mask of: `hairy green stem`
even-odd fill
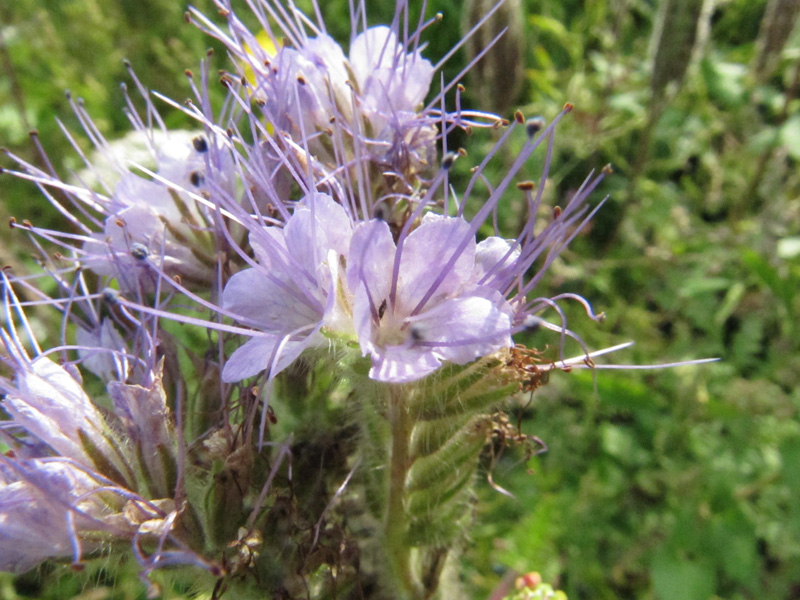
[[[420,588],[414,579],[411,566],[411,550],[407,542],[406,534],[408,522],[405,506],[405,482],[410,463],[409,444],[413,425],[403,393],[403,388],[394,386],[390,389],[389,400],[389,416],[391,428],[392,441],[389,471],[389,489],[384,527],[388,566],[395,583],[395,592],[399,598],[413,600],[422,597]]]

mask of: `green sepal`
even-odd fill
[[[150,498],[162,498],[167,495],[159,493],[160,486],[158,484],[154,479],[148,463],[145,459],[142,444],[135,444],[135,453],[140,472],[142,488],[146,490]]]
[[[466,366],[456,365],[447,365],[434,375],[423,381],[416,393],[409,400],[409,409],[416,420],[426,420],[435,419],[462,412],[459,408],[459,397],[486,376],[486,370],[481,360]]]
[[[519,390],[519,386],[516,382],[499,388],[490,388],[486,391],[470,390],[469,394],[465,395],[460,398],[459,409],[464,412],[471,413],[487,410],[487,409],[504,401]]]
[[[214,474],[204,498],[204,506],[208,533],[212,544],[218,547],[225,545],[235,539],[239,528],[244,520],[244,495],[250,486],[251,474],[253,463],[252,447],[242,446],[228,455],[223,464]]]
[[[467,464],[462,468],[450,474],[437,485],[409,493],[406,505],[406,510],[411,517],[419,517],[430,515],[432,511],[448,503],[467,487],[475,473],[476,464]],[[433,515],[437,520],[439,516]]]
[[[406,478],[406,489],[413,491],[419,490],[435,485],[450,472],[454,470],[459,470],[469,461],[476,460],[487,441],[488,434],[491,428],[491,423],[488,417],[484,415],[477,415],[469,421],[435,453],[418,459],[411,465]]]
[[[98,472],[124,487],[131,488],[131,484],[121,472],[116,467],[111,460],[106,457],[94,443],[90,437],[81,429],[78,429],[77,433],[84,451],[91,460]]]
[[[469,416],[465,414],[441,418],[441,419],[417,422],[412,431],[409,452],[412,459],[428,456],[441,448],[467,421]]]
[[[409,401],[409,408],[416,421],[426,421],[485,411],[519,391],[519,383],[515,381],[510,382],[495,368],[501,363],[495,358],[484,358],[465,366],[448,365],[438,373],[425,380],[411,397]]]
[[[367,378],[372,365],[371,360],[367,357],[361,357],[359,356],[349,362],[347,366],[351,369],[354,374],[360,377]]]
[[[464,531],[458,522],[464,518],[466,513],[464,503],[454,502],[433,513],[429,513],[426,517],[411,519],[406,532],[406,542],[407,546],[425,547],[446,545]]]
[[[164,497],[172,497],[175,493],[177,482],[177,463],[174,455],[170,448],[162,444],[158,444],[156,449],[160,462],[166,488]]]
[[[144,450],[141,444],[137,444],[135,452],[141,476],[143,489],[146,489],[151,498],[166,498],[174,496],[177,479],[177,465],[174,457],[170,449],[161,444],[156,446],[156,453],[149,462],[144,454]],[[151,469],[154,465],[156,469]]]
[[[204,504],[208,536],[213,547],[221,547],[226,545],[236,538],[236,533],[243,520],[243,499],[239,487],[234,480],[234,476],[230,469],[224,467],[219,473],[215,474],[205,496]]]
[[[192,229],[197,231],[201,230],[202,226],[197,220],[188,208],[187,204],[176,190],[170,188],[168,191],[174,202],[181,216],[181,222],[189,224],[192,228]],[[187,242],[184,239],[179,241]]]

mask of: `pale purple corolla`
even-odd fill
[[[49,559],[70,559],[77,568],[86,555],[112,543],[123,540],[129,541],[143,568],[142,575],[145,579],[151,570],[165,564],[191,564],[210,570],[217,568],[177,542],[178,549],[165,549],[166,543],[175,544],[175,524],[182,510],[171,498],[149,500],[74,462],[60,457],[31,459],[18,459],[8,454],[0,456],[0,571],[22,573]],[[143,542],[149,547],[148,553],[142,548]]]
[[[347,254],[352,230],[351,221],[344,209],[326,194],[316,193],[299,202],[284,227],[267,227],[251,229],[250,243],[258,263],[232,276],[223,291],[222,308],[242,323],[255,328],[257,334],[233,352],[223,368],[222,379],[231,382],[249,377],[269,368],[273,375],[280,372],[307,348],[324,343],[322,327],[346,331],[349,325],[341,313],[341,303],[337,301],[337,289],[340,285],[340,259]]]
[[[511,268],[518,254],[507,241],[492,236],[478,244],[467,220],[461,217],[445,217],[429,212],[398,248],[387,223],[377,218],[352,224],[344,209],[325,194],[315,194],[313,202],[300,204],[283,228],[269,227],[251,233],[250,241],[259,264],[232,276],[223,293],[223,309],[244,324],[254,327],[255,335],[232,353],[223,370],[223,380],[234,382],[268,370],[274,377],[309,347],[324,345],[332,335],[357,341],[363,355],[372,357],[371,379],[389,382],[407,382],[425,377],[446,361],[462,365],[512,345],[514,311],[487,272]]]
[[[404,1],[397,5],[398,18],[393,25],[364,28],[359,17],[354,17],[352,38],[347,52],[326,32],[324,22],[314,23],[294,6],[286,7],[277,2],[264,1],[259,21],[263,33],[256,35],[238,20],[228,1],[216,0],[222,12],[228,19],[228,31],[224,30],[197,11],[189,10],[199,26],[222,41],[240,64],[241,73],[246,81],[242,94],[247,101],[256,98],[263,123],[260,127],[264,136],[274,136],[282,145],[286,136],[298,153],[308,148],[315,159],[334,169],[365,163],[380,165],[381,169],[409,180],[418,172],[427,170],[435,164],[436,144],[440,134],[436,126],[441,120],[439,110],[425,110],[424,103],[431,89],[435,68],[423,55],[418,35],[429,23],[421,23],[418,31],[406,32],[400,25],[408,8]]]
[[[368,29],[354,38],[351,44],[349,55],[349,66],[353,73],[359,94],[360,101],[377,132],[382,130],[381,123],[377,119],[384,119],[393,112],[411,119],[424,101],[429,91],[435,69],[430,62],[422,57],[418,48],[409,53],[389,26],[376,26]]]
[[[16,328],[10,325],[0,333],[15,378],[0,377],[0,389],[5,394],[0,409],[5,417],[0,432],[17,456],[23,458],[58,457],[134,492],[144,483],[152,497],[160,498],[174,494],[175,437],[171,423],[172,419],[163,385],[163,361],[155,358],[155,343],[143,332],[138,335],[136,345],[141,357],[131,361],[120,335],[107,320],[100,327],[100,339],[85,333],[80,335],[77,349],[83,365],[105,378],[113,407],[113,412],[103,412],[85,390],[80,370],[76,363],[58,364],[49,356],[41,355],[31,358],[18,340]],[[137,473],[148,473],[143,482]]]
[[[187,283],[209,283],[213,278],[213,260],[203,258],[211,249],[204,234],[209,228],[206,209],[195,200],[209,196],[208,181],[213,177],[215,189],[230,192],[232,185],[232,162],[228,159],[216,167],[208,160],[209,146],[205,135],[180,133],[172,136],[159,136],[160,145],[154,147],[156,169],[149,175],[125,171],[116,183],[112,194],[104,206],[106,213],[102,232],[92,233],[82,247],[82,263],[99,275],[118,279],[122,291],[141,289],[148,292],[155,288],[160,276],[179,276]]]
[[[99,377],[105,382],[125,380],[129,369],[129,362],[127,358],[127,345],[111,319],[105,318],[92,326],[88,324],[84,327],[79,326],[76,331],[75,339],[82,365],[88,370]]]
[[[246,59],[253,72],[253,93],[263,100],[263,108],[276,128],[293,133],[298,139],[303,133],[300,123],[305,124],[305,136],[329,128],[340,118],[345,122],[335,124],[350,128],[368,127],[367,135],[386,140],[395,133],[385,129],[390,120],[394,120],[399,129],[419,116],[417,112],[428,94],[434,73],[432,64],[422,57],[418,49],[408,52],[393,30],[386,26],[376,26],[355,35],[347,57],[340,45],[323,31],[312,37],[298,38],[296,45],[283,47],[273,51],[249,47],[241,58]],[[262,58],[258,64],[252,57]]]
[[[130,482],[132,474],[122,456],[120,443],[100,412],[85,392],[80,381],[75,378],[77,371],[70,372],[47,357],[39,357],[31,361],[18,359],[16,382],[1,380],[0,385],[7,395],[1,407],[11,420],[3,424],[24,430],[27,438],[32,438],[46,446],[55,454],[72,460],[89,468],[96,468],[100,465],[106,469],[108,475],[120,483]]]
[[[429,212],[404,241],[402,248],[398,248],[386,223],[378,220],[362,223],[355,230],[348,258],[347,283],[354,296],[353,317],[362,353],[371,356],[372,366],[369,376],[377,381],[406,382],[422,378],[439,368],[444,360],[462,365],[511,345],[513,310],[497,288],[479,283],[492,255],[491,248],[497,241],[494,237],[477,244],[468,222],[461,217],[444,217]],[[500,244],[508,251],[508,245],[501,239]]]
[[[62,256],[104,277],[116,279],[122,292],[151,291],[162,281],[178,276],[189,285],[207,287],[214,277],[213,258],[215,225],[210,217],[214,195],[233,195],[235,184],[233,161],[228,151],[201,132],[177,131],[167,132],[149,97],[145,96],[148,114],[147,124],[137,115],[128,113],[137,129],[121,140],[110,142],[104,139],[80,102],[71,101],[74,111],[97,148],[91,156],[81,155],[86,162],[86,168],[74,174],[69,182],[17,156],[8,155],[23,168],[13,174],[39,184],[51,202],[72,225],[71,232],[44,229],[27,222],[19,225],[60,247]],[[47,189],[57,190],[52,196]]]
[[[183,467],[176,463],[176,438],[162,382],[163,361],[155,357],[155,342],[144,329],[134,336],[137,357],[127,353],[119,335],[110,325],[100,325],[100,336],[84,335],[84,344],[69,347],[83,356],[77,363],[58,364],[51,356],[67,354],[67,346],[42,353],[10,280],[3,276],[4,325],[0,330],[4,371],[13,373],[12,377],[1,376],[0,438],[5,450],[0,456],[0,570],[21,573],[49,558],[70,558],[76,566],[84,556],[112,542],[129,541],[146,574],[164,562],[193,564],[210,569],[216,568],[184,545],[174,526],[185,508],[173,499]],[[102,410],[86,391],[78,365],[88,363],[98,374],[109,378],[115,373],[127,378],[107,381],[114,410]],[[126,368],[109,368],[101,358],[103,354],[117,356]],[[32,357],[22,341],[24,335],[35,353]],[[82,299],[74,296],[73,301],[81,305]],[[139,546],[146,542],[147,552]]]
[[[113,495],[92,493],[107,484],[93,477],[84,470],[67,461],[38,459],[18,462],[0,456],[0,571],[22,573],[49,558],[72,557],[74,562],[78,562],[83,552],[92,551],[101,545],[103,537],[117,530],[106,519],[116,512],[109,501]],[[117,510],[122,508],[123,502],[117,502]]]

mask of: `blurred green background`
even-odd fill
[[[719,364],[663,370],[558,373],[529,403],[508,411],[525,432],[545,440],[549,452],[528,459],[520,446],[487,456],[485,471],[517,498],[509,499],[484,482],[477,485],[476,521],[463,550],[464,578],[473,598],[486,598],[509,573],[537,570],[575,600],[625,598],[675,600],[800,598],[800,302],[795,293],[800,286],[800,38],[794,25],[800,8],[798,0],[510,0],[498,13],[510,32],[466,83],[471,104],[509,116],[517,106],[527,115],[554,116],[566,101],[576,105],[559,129],[547,195],[553,203],[564,203],[590,170],[612,163],[614,171],[595,196],[611,198],[595,220],[554,266],[540,293],[548,296],[567,291],[581,293],[608,316],[602,326],[588,321],[577,307],[567,307],[570,324],[594,349],[634,339],[637,345],[614,358],[621,363],[648,364],[720,356]],[[112,139],[129,130],[118,83],[128,79],[121,60],[127,56],[146,85],[178,100],[190,94],[183,74],[215,43],[183,21],[184,6],[173,0],[17,0],[0,4],[0,144],[41,165],[27,132],[36,128],[53,164],[63,173],[81,166],[55,121],[79,131],[63,90],[82,98],[100,129]],[[79,575],[53,564],[21,577],[0,576],[0,598],[79,598],[87,600],[145,598],[134,565],[112,565],[100,558]],[[434,0],[427,12],[442,11],[444,20],[430,29],[425,55],[435,61],[460,40],[472,12],[456,0]],[[49,206],[32,185],[3,176],[0,218],[55,219]],[[322,7],[330,30],[344,42],[349,30],[347,0],[333,0]],[[509,202],[500,217],[509,235],[520,225],[519,203]],[[171,581],[166,598],[209,597],[190,593],[192,582]],[[488,146],[487,136],[455,139],[477,158]],[[27,261],[25,254],[4,242],[0,259],[5,265]],[[375,22],[391,18],[391,2],[367,2]],[[468,46],[444,67],[451,78],[468,62]],[[183,126],[184,120],[164,109],[168,124]],[[196,6],[213,14],[210,0],[199,0]],[[213,58],[219,68],[227,67],[223,51]],[[558,340],[536,337],[531,343],[555,345]],[[23,249],[23,238],[4,236]]]

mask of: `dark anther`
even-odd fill
[[[442,169],[447,170],[451,169],[458,155],[457,153],[453,152],[448,152],[443,156],[442,161]]]
[[[208,144],[206,139],[203,135],[198,135],[192,139],[192,143],[195,149],[199,153],[204,153],[208,151]]]
[[[204,178],[201,173],[197,171],[192,171],[189,177],[190,182],[193,186],[198,187],[202,185]]]
[[[102,297],[103,301],[107,303],[112,305],[117,303],[120,295],[119,291],[112,288],[105,288],[102,293]]]
[[[145,260],[149,254],[148,248],[144,245],[137,242],[131,243],[130,251],[130,255],[135,259],[139,261]]]
[[[387,307],[387,301],[388,300],[384,299],[383,300],[379,307],[378,311],[378,315],[379,319],[382,319],[386,311]]]
[[[545,127],[545,120],[541,117],[534,117],[527,120],[525,125],[526,129],[526,132],[529,137],[533,137],[537,133]]]
[[[536,331],[540,328],[543,321],[541,318],[535,315],[527,315],[523,321],[523,325],[526,331],[531,332],[531,333]]]

